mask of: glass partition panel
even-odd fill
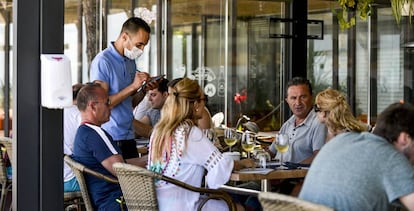
[[[332,86],[333,76],[333,44],[332,21],[332,13],[319,13],[317,14],[309,14],[307,19],[319,20],[323,20],[324,22],[323,26],[324,28],[323,40],[319,40],[315,39],[308,40],[308,77],[311,82],[313,88],[314,96],[321,91],[327,88]],[[308,34],[317,34],[320,29],[319,27],[314,28],[312,27],[308,27]]]
[[[410,65],[406,66],[404,64],[405,61],[412,65],[412,48],[410,47],[404,48],[403,43],[405,38],[409,42],[410,37],[401,37],[405,29],[407,29],[408,19],[403,18],[400,26],[396,25],[394,17],[391,14],[391,8],[378,9],[378,27],[379,34],[378,43],[378,52],[377,95],[377,109],[378,113],[382,112],[386,107],[392,103],[402,101],[404,100],[404,87],[406,86],[404,78],[405,76],[408,81],[412,80],[412,75],[404,75],[404,69],[410,67]],[[410,29],[412,35],[412,26],[408,26]]]
[[[193,2],[185,2],[177,0],[172,0],[170,14],[172,37],[168,39],[172,42],[172,63],[170,67],[173,78],[186,76],[198,80],[209,98],[208,106],[212,115],[218,112],[224,112],[227,120],[225,124],[231,127],[235,127],[238,119],[243,115],[247,116],[258,124],[261,130],[277,130],[280,126],[278,105],[282,102],[282,91],[280,85],[280,74],[282,70],[284,39],[269,39],[269,17],[283,17],[284,2],[278,1],[249,1],[205,0]]]
[[[0,96],[0,135],[8,137],[11,135],[12,123],[12,97],[12,86],[13,76],[12,72],[13,68],[13,54],[12,49],[13,39],[13,24],[12,9],[12,1],[2,2],[2,6],[0,9],[0,69],[0,89],[1,87]]]
[[[370,35],[368,28],[368,21],[361,21],[357,18],[356,31],[356,47],[355,51],[356,57],[356,75],[355,73],[356,81],[356,86],[355,90],[359,90],[355,94],[356,99],[355,101],[356,105],[354,113],[356,117],[360,116],[362,120],[368,114],[369,106],[369,100],[368,91],[370,83],[369,82],[369,75],[370,61],[369,54],[372,49],[369,49],[369,45],[370,39],[368,39]]]

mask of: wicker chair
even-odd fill
[[[88,190],[84,176],[84,173],[86,173],[94,176],[112,183],[117,183],[119,182],[115,179],[102,174],[92,170],[77,162],[73,160],[70,156],[66,155],[64,155],[64,161],[67,163],[74,173],[81,189],[82,197],[85,207],[87,211],[93,211],[94,209],[91,202]]]
[[[172,178],[148,170],[137,166],[124,163],[116,163],[112,166],[116,173],[123,192],[124,198],[129,211],[144,210],[158,210],[158,206],[156,194],[156,190],[154,180],[163,180],[189,190],[201,193],[205,193],[208,194],[205,200],[203,200],[198,209],[199,211],[209,199],[221,199],[226,202],[230,210],[234,211],[236,208],[229,194],[222,190],[211,189],[195,187]]]
[[[262,192],[260,193],[259,194],[259,200],[262,206],[264,211],[282,210],[287,211],[332,211],[335,210],[324,205],[322,205],[311,202],[306,201],[295,197],[281,194],[278,193]]]
[[[12,179],[8,179],[7,174],[7,172],[5,160],[3,160],[3,155],[1,152],[0,161],[0,179],[1,189],[0,206],[0,210],[5,210],[6,201],[7,195],[11,190],[12,192]],[[2,144],[6,149],[7,154],[8,152],[10,162],[11,162],[12,150],[12,139],[11,139],[7,137],[1,137],[0,140],[0,144]]]
[[[73,192],[64,192],[64,206],[66,211],[67,209],[67,208],[72,206],[75,205],[76,205],[77,210],[81,210],[81,206],[84,205],[82,198],[82,194],[81,191],[77,191]]]

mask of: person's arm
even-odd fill
[[[120,103],[128,97],[136,93],[139,88],[142,84],[145,81],[149,79],[149,74],[144,72],[137,72],[135,75],[134,81],[129,85],[117,93],[109,96],[110,102],[111,102],[110,107],[112,108],[119,104]],[[99,84],[105,89],[108,94],[109,92],[109,83],[108,85],[105,81],[99,80],[95,80],[94,82]]]
[[[146,167],[148,160],[148,155],[143,155],[145,156],[135,158],[127,159],[126,158],[126,163],[127,163],[138,166],[145,168],[146,168]]]
[[[252,168],[256,166],[254,165],[256,165],[254,160],[252,159],[244,159],[242,160],[235,160],[234,163],[233,170],[236,171],[237,171],[244,168]]]
[[[144,91],[139,91],[141,92],[137,92],[131,96],[132,98],[132,107],[136,107],[144,98],[146,94],[146,92]]]
[[[270,145],[266,146],[262,145],[262,147],[268,154],[269,152],[269,154],[272,159],[275,158],[276,155],[277,154],[270,149],[274,149],[274,140]]]
[[[136,135],[146,138],[149,138],[152,132],[153,128],[149,123],[149,120],[147,116],[144,116],[140,121],[137,120],[135,120],[133,121],[133,125],[135,132]],[[145,118],[148,119],[148,123],[145,122]],[[144,120],[144,122],[141,121],[142,120]]]
[[[414,193],[410,193],[410,194],[403,196],[402,195],[399,199],[404,206],[409,210],[414,210]]]
[[[308,164],[312,163],[313,159],[315,158],[319,151],[320,150],[315,150],[311,156],[304,160],[299,163],[304,164]]]
[[[116,176],[116,174],[112,167],[113,164],[117,162],[121,162],[124,163],[124,160],[120,154],[114,154],[112,155],[101,162],[101,163],[112,175]]]
[[[304,160],[303,160],[299,163],[306,164],[310,164],[316,156],[319,151],[323,146],[326,142],[327,134],[327,127],[323,124],[318,121],[315,129],[314,134],[311,138],[312,138],[312,146],[313,154]]]

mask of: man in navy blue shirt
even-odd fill
[[[109,121],[110,112],[110,101],[107,92],[98,84],[89,83],[82,88],[78,94],[77,101],[77,105],[81,113],[81,118],[82,122],[78,129],[75,137],[73,153],[73,159],[93,170],[109,176],[114,177],[115,173],[111,165],[116,162],[124,162],[121,151],[112,138],[101,126],[105,122]],[[96,177],[89,175],[85,175],[85,177],[91,199],[96,210],[121,210],[120,204],[115,200],[123,195],[119,184],[110,183]]]

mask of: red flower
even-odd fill
[[[244,88],[241,93],[240,95],[240,93],[236,93],[234,97],[234,100],[236,104],[240,104],[245,101],[246,101],[247,97],[247,92]]]

